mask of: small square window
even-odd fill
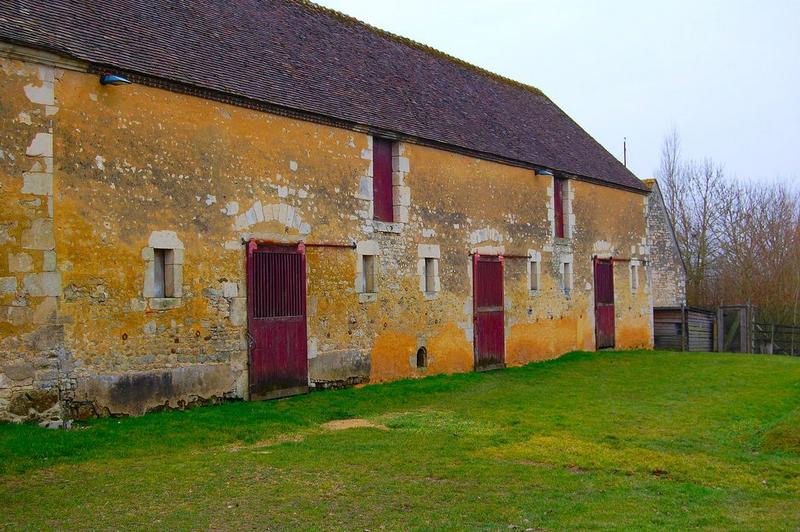
[[[376,293],[377,289],[375,263],[375,255],[363,255],[362,259],[363,261],[362,267],[363,275],[363,289],[364,293]]]

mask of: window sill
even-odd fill
[[[539,295],[540,295],[540,290],[536,289],[537,290],[529,290],[529,297],[535,297]]]
[[[166,310],[180,307],[182,303],[182,299],[178,297],[174,297],[160,298],[153,297],[148,299],[149,306],[151,310]]]
[[[373,224],[374,229],[378,232],[400,234],[402,230],[404,224],[400,222],[387,222],[375,220],[374,219]]]
[[[359,293],[358,295],[360,304],[361,303],[366,303],[373,302],[377,300],[377,293]]]
[[[427,301],[434,300],[438,298],[439,292],[423,292],[424,298]]]

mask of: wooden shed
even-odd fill
[[[656,307],[653,312],[654,318],[654,345],[656,349],[680,351],[693,351],[706,352],[715,351],[716,325],[717,316],[715,312],[698,308],[685,307]]]

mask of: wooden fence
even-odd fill
[[[755,322],[753,325],[753,352],[775,354],[781,354],[793,356],[800,356],[800,327],[794,326]]]
[[[691,307],[654,307],[654,348],[678,351],[687,351],[780,354],[800,357],[800,326],[777,324],[758,321],[758,309],[751,305],[726,305],[714,310],[709,310]]]
[[[683,307],[654,307],[654,341],[656,349],[662,349],[680,351],[697,351],[704,352],[715,351],[717,332],[717,312],[702,309],[682,306]]]

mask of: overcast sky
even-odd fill
[[[657,166],[661,142],[665,132],[674,126],[681,134],[685,155],[698,158],[709,156],[724,165],[728,175],[748,179],[773,180],[800,180],[800,0],[733,1],[689,0],[652,1],[630,0],[316,0],[321,3],[379,27],[429,45],[494,72],[540,88],[621,161],[623,136],[628,138],[628,165],[640,178],[651,176]]]

